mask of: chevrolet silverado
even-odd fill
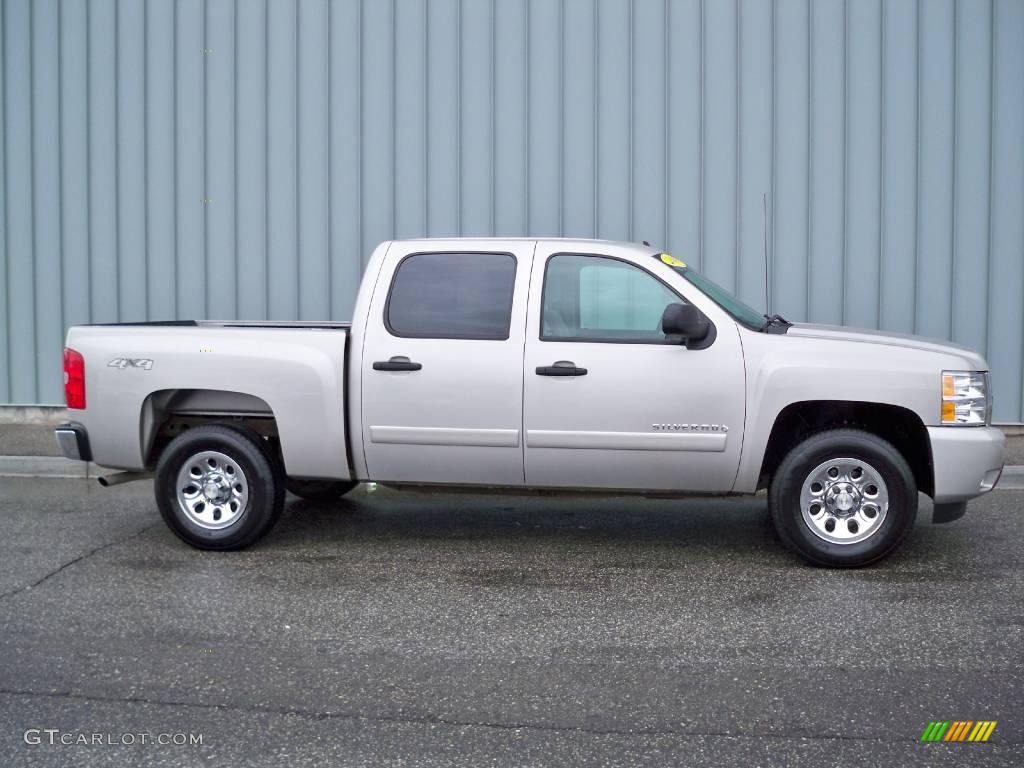
[[[64,455],[127,471],[100,479],[107,484],[153,475],[157,506],[173,533],[195,547],[226,550],[247,547],[268,532],[282,512],[286,489],[307,498],[336,499],[366,480],[402,489],[472,487],[486,491],[657,495],[752,494],[765,488],[772,520],[783,542],[812,563],[835,566],[862,566],[890,554],[914,528],[920,491],[933,499],[932,522],[948,522],[964,515],[966,501],[993,488],[1003,467],[1004,436],[992,423],[988,364],[974,352],[947,343],[874,331],[796,323],[752,309],[681,260],[646,245],[567,239],[426,239],[385,242],[375,249],[365,271],[351,322],[151,322],[71,327],[64,356],[65,393],[71,421],[56,430]]]

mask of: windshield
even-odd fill
[[[707,277],[689,267],[682,261],[666,253],[655,254],[662,262],[669,266],[728,313],[735,319],[747,326],[757,329],[763,329],[766,323],[766,318],[764,314],[752,308],[737,298]]]

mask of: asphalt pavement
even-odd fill
[[[674,501],[402,494],[361,489],[334,506],[291,499],[278,527],[258,545],[241,553],[201,553],[179,542],[159,520],[148,481],[104,490],[87,480],[0,478],[0,517],[7,533],[0,542],[0,766],[413,766],[723,765],[728,766],[1024,765],[1024,579],[1022,545],[1024,491],[999,490],[971,504],[967,518],[952,524],[932,527],[926,500],[913,536],[897,554],[873,568],[842,572],[806,566],[781,549],[771,533],[763,498]],[[920,743],[920,735],[931,720],[997,720],[989,743]],[[163,736],[202,739],[202,744],[155,744]]]

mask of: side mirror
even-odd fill
[[[662,318],[662,332],[669,336],[681,336],[683,344],[700,341],[708,335],[710,324],[707,318],[692,304],[672,303],[665,308]]]

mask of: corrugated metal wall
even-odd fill
[[[775,309],[792,318],[880,327],[956,339],[986,352],[995,372],[998,420],[1022,421],[1024,333],[1024,2],[1015,0],[365,0],[1,0],[2,185],[0,402],[60,402],[62,330],[71,323],[167,318],[347,318],[364,261],[375,242],[395,236],[509,234],[600,236],[662,243],[756,305],[763,305],[762,194],[766,194]]]

